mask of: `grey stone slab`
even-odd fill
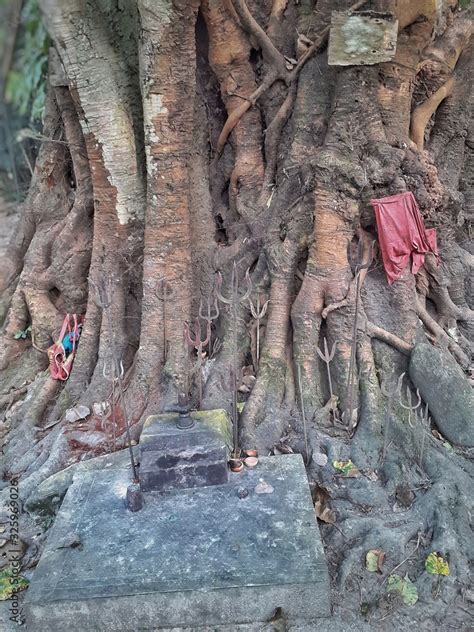
[[[140,439],[140,485],[144,491],[166,491],[179,487],[183,488],[221,484],[227,483],[228,471],[227,463],[230,451],[231,431],[231,421],[224,410],[209,410],[190,413],[195,423],[192,428],[184,430],[177,428],[178,415],[174,413],[151,416],[146,420]]]
[[[126,468],[130,466],[130,454],[128,448],[116,452],[78,462],[45,479],[33,492],[26,501],[25,508],[29,513],[36,514],[41,517],[51,517],[55,515],[75,475],[80,472],[113,468]],[[134,456],[137,460],[139,457],[138,447],[133,447]]]
[[[27,622],[32,630],[62,631],[73,625],[75,630],[147,630],[178,626],[228,625],[267,620],[281,606],[290,620],[307,620],[329,615],[329,584],[327,570],[303,462],[299,454],[262,458],[257,468],[232,475],[227,485],[176,490],[166,493],[145,493],[145,507],[137,513],[128,512],[125,505],[125,492],[131,476],[128,470],[85,472],[76,478],[66,495],[25,599]],[[81,547],[69,548],[63,544],[71,539],[71,532],[78,535]],[[260,494],[254,490],[262,479],[273,492]],[[249,492],[247,498],[238,497],[243,487]]]

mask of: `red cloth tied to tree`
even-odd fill
[[[49,365],[51,377],[56,380],[66,381],[70,374],[74,360],[80,333],[79,329],[81,317],[76,314],[66,314],[59,336],[59,340],[51,346],[48,350]],[[69,354],[64,345],[66,332],[68,332],[68,345],[72,346]]]
[[[369,200],[375,211],[379,242],[388,283],[391,284],[400,277],[412,257],[411,273],[416,274],[424,263],[425,253],[432,252],[438,258],[437,242],[435,229],[426,229],[417,202],[412,192],[405,192],[393,196]]]

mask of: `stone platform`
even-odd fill
[[[327,570],[304,467],[299,454],[262,458],[256,469],[230,475],[227,485],[145,493],[145,508],[133,514],[125,507],[125,495],[130,476],[129,468],[80,473],[69,488],[26,596],[25,603],[28,630],[35,632],[76,631],[156,630],[161,627],[234,625],[268,620],[279,606],[290,620],[310,620],[329,615],[329,584]]]

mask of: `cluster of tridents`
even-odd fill
[[[223,280],[221,273],[218,273],[215,291],[205,302],[201,299],[199,307],[199,316],[194,319],[194,328],[185,322],[184,331],[185,339],[197,353],[196,365],[191,368],[189,378],[196,375],[198,384],[199,408],[202,408],[203,396],[203,363],[206,353],[210,359],[219,349],[221,344],[218,339],[212,340],[212,323],[218,319],[220,314],[219,301],[227,306],[230,311],[232,336],[232,363],[221,376],[221,385],[224,391],[232,394],[231,410],[233,425],[233,456],[237,459],[240,455],[238,435],[238,424],[239,414],[237,402],[240,379],[237,332],[239,311],[242,305],[247,303],[256,325],[256,347],[253,354],[256,358],[257,368],[260,357],[260,331],[261,321],[266,313],[269,301],[262,304],[259,295],[255,305],[251,300],[252,285],[249,269],[245,273],[246,288],[242,296],[235,262],[232,269],[229,297],[225,297],[221,291]],[[118,396],[122,406],[134,480],[137,480],[136,465],[131,446],[130,426],[125,403],[123,381],[124,374],[122,362],[116,351],[113,329],[109,312],[110,303],[111,281],[103,277],[95,287],[97,304],[102,308],[110,335],[112,363],[109,371],[104,365],[104,376],[112,381],[112,430],[115,438],[116,417],[115,412],[115,388],[118,387]],[[422,465],[426,432],[429,420],[428,406],[421,407],[422,401],[417,389],[415,403],[408,385],[406,387],[406,402],[403,401],[402,389],[404,373],[399,378],[396,388],[388,391],[385,385],[380,388],[388,400],[385,416],[385,435],[382,462],[385,458],[392,406],[397,395],[401,407],[408,411],[408,423],[413,429],[417,424],[421,430],[419,464]],[[330,365],[334,357],[337,341],[333,344],[330,351],[325,337],[323,343],[323,350],[317,349],[318,355],[325,364],[329,389],[331,409],[336,423],[341,422],[337,409],[337,399],[334,393]],[[173,289],[166,279],[161,279],[156,294],[163,304],[163,359],[165,363],[167,354],[166,319],[167,305],[173,295]],[[361,283],[358,275],[369,266],[359,263],[356,267],[356,302],[353,347],[357,344],[358,297]],[[300,366],[298,365],[298,384],[300,392],[303,420],[305,422]],[[352,389],[355,359],[351,357],[351,369],[349,373],[349,394]],[[205,322],[205,337],[202,336],[201,320]],[[349,409],[349,419],[352,412],[352,401],[350,396]],[[370,248],[369,262],[372,253]]]
[[[216,339],[213,347],[212,340],[212,322],[219,317],[219,308],[217,298],[210,296],[207,300],[207,311],[204,313],[203,300],[200,300],[199,313],[199,317],[194,318],[194,329],[190,327],[189,323],[185,323],[184,328],[184,333],[187,343],[197,351],[197,360],[195,366],[190,370],[190,375],[197,375],[199,403],[199,408],[202,408],[203,390],[203,377],[202,373],[205,350],[207,346],[207,355],[210,359],[216,353],[219,347],[220,342]],[[206,334],[204,340],[202,337],[202,331],[200,318],[206,322]]]
[[[195,366],[191,368],[190,377],[196,374],[198,386],[199,408],[202,408],[203,390],[203,362],[207,346],[207,357],[211,358],[219,349],[221,344],[218,338],[212,343],[212,322],[220,316],[219,303],[226,305],[230,313],[232,338],[231,343],[232,362],[221,376],[221,386],[224,391],[232,394],[231,411],[233,426],[233,456],[237,457],[240,453],[238,434],[238,425],[239,413],[237,400],[240,381],[238,341],[237,335],[239,311],[246,302],[255,321],[256,331],[256,340],[255,349],[253,354],[257,365],[260,357],[260,330],[261,322],[267,311],[268,301],[262,304],[259,295],[255,305],[251,300],[252,283],[250,277],[250,272],[247,268],[245,276],[246,287],[242,295],[235,261],[232,270],[229,295],[225,297],[222,292],[223,279],[221,273],[217,274],[215,293],[206,300],[206,309],[202,298],[200,302],[199,316],[194,319],[194,328],[185,322],[184,333],[186,341],[197,353],[197,358]],[[201,320],[205,321],[205,336],[202,335]],[[164,292],[163,299],[168,296]]]
[[[385,459],[389,443],[388,442],[391,417],[393,413],[393,409],[396,397],[398,402],[403,409],[408,411],[408,423],[411,429],[417,427],[421,436],[419,440],[419,448],[418,463],[421,468],[423,461],[425,438],[428,430],[429,433],[429,412],[428,405],[422,406],[422,401],[418,388],[413,399],[412,393],[408,384],[405,387],[406,402],[404,401],[403,392],[403,380],[406,373],[402,373],[398,379],[397,385],[393,389],[388,389],[386,385],[381,385],[381,391],[388,401],[385,411],[384,426],[384,441],[381,459],[383,464]]]

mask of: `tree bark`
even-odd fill
[[[446,545],[460,577],[466,578],[466,565],[455,549],[465,536],[466,516],[459,518],[466,475],[462,445],[446,466],[447,484],[443,488],[444,448],[420,422],[412,428],[394,390],[416,343],[427,340],[452,354],[466,371],[471,358],[474,334],[471,243],[472,121],[467,103],[473,96],[469,77],[471,14],[450,2],[314,2],[219,0],[136,0],[120,12],[114,3],[39,0],[67,81],[49,86],[42,142],[20,224],[2,269],[1,287],[9,306],[3,334],[1,402],[6,401],[20,368],[27,384],[28,399],[8,413],[12,439],[5,449],[6,474],[21,473],[24,498],[44,478],[73,461],[108,451],[125,445],[125,412],[137,438],[146,415],[174,407],[181,392],[197,407],[203,380],[203,407],[231,407],[230,368],[237,367],[236,380],[243,411],[237,418],[240,446],[268,452],[289,441],[294,451],[324,451],[330,461],[351,458],[366,475],[346,484],[305,454],[312,484],[326,488],[338,507],[342,535],[324,525],[322,534],[341,556],[334,555],[338,585],[349,589],[356,565],[374,533],[398,556],[424,519],[430,528],[431,545],[443,549],[439,506],[448,513]],[[376,221],[369,200],[413,190],[427,226],[437,228],[442,265],[437,267],[430,255],[415,279],[408,268],[392,286],[388,286],[377,247]],[[395,59],[375,66],[329,67],[325,50],[332,11],[361,7],[392,11],[400,22]],[[84,326],[71,376],[64,386],[36,373],[46,367],[45,349],[58,333],[65,312],[84,314]],[[235,299],[235,307],[219,302],[219,313],[209,326],[214,346],[189,345],[184,333],[208,300],[215,305],[217,278],[222,295]],[[396,540],[389,527],[394,492],[401,484],[423,489]],[[73,428],[64,421],[65,410],[79,402],[96,407],[89,417]],[[122,410],[112,373],[113,347],[123,363],[126,409]],[[270,301],[265,316],[257,324],[244,297],[250,276],[254,306],[258,298]],[[331,391],[321,356],[325,344],[335,352],[330,364]],[[13,335],[31,324],[34,347]],[[260,326],[261,350],[258,362],[252,332]],[[201,318],[194,334],[208,338],[208,324]],[[362,519],[360,507],[373,498],[374,512]],[[117,413],[112,435],[110,409],[114,397]],[[456,594],[453,582],[444,588],[447,600]],[[102,287],[107,289],[111,307],[105,306]],[[450,511],[450,492],[460,500]],[[53,429],[42,429],[59,418]]]

